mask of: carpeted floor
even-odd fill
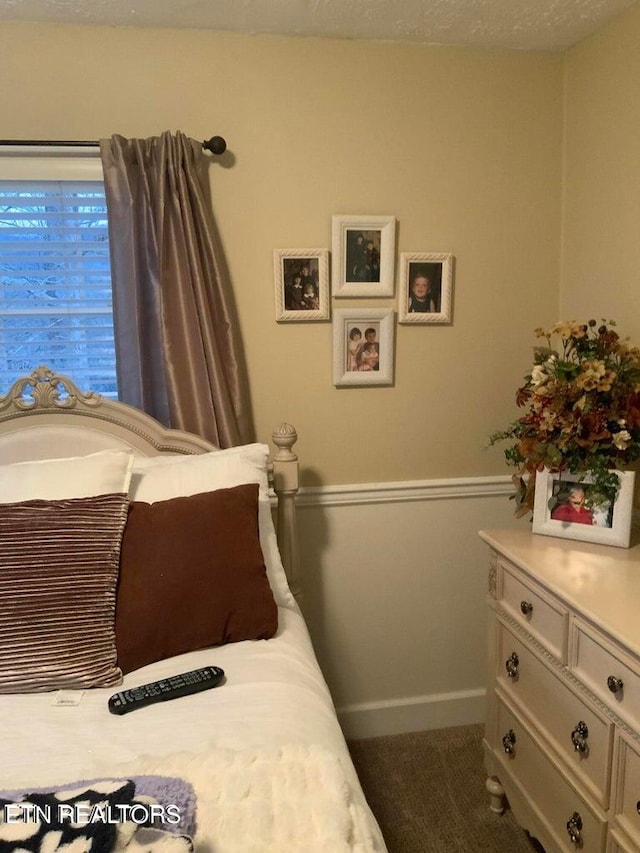
[[[489,810],[481,745],[483,726],[475,725],[361,740],[349,742],[349,747],[367,799],[380,825],[390,853],[517,853],[534,853],[536,848],[508,810],[500,817]]]

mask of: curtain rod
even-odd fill
[[[35,146],[58,147],[98,147],[100,143],[97,141],[88,141],[68,140],[64,141],[52,140],[18,140],[0,139],[0,146]],[[216,155],[222,155],[226,149],[226,142],[224,138],[219,136],[214,136],[202,142],[202,148]]]

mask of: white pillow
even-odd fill
[[[230,488],[247,483],[259,484],[258,513],[260,541],[268,577],[276,603],[280,606],[292,606],[295,600],[289,588],[278,547],[271,511],[267,473],[268,447],[262,444],[250,444],[223,450],[189,456],[177,456],[135,457],[129,494],[131,500],[152,503],[182,496],[188,496],[224,488]]]
[[[57,500],[91,497],[107,494],[128,493],[134,457],[132,453],[121,450],[110,449],[84,456],[19,462],[0,466],[0,503],[14,503],[38,499]]]

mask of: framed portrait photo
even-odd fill
[[[396,219],[392,216],[367,216],[333,215],[332,220],[332,271],[333,295],[337,297],[389,297],[394,295],[395,244]]]
[[[635,472],[616,471],[620,486],[614,501],[602,501],[592,484],[592,480],[588,475],[550,472],[546,470],[536,473],[534,508],[532,531],[536,533],[564,538],[628,548],[630,540]]]
[[[336,309],[334,313],[333,330],[333,381],[336,386],[393,385],[394,343],[394,309],[375,310],[345,309]]]
[[[400,258],[400,279],[398,303],[398,315],[400,324],[450,324],[452,315],[453,257],[450,253],[401,253]]]
[[[274,273],[276,318],[277,322],[296,321],[315,321],[328,320],[330,316],[328,249],[275,249],[274,254]]]

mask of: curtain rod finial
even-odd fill
[[[227,147],[225,139],[219,136],[214,136],[208,140],[207,140],[202,143],[204,149],[207,150],[216,155],[220,155],[224,153]]]

